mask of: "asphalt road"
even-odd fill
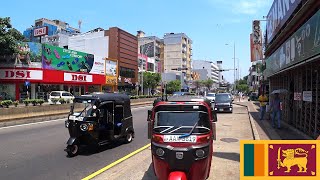
[[[12,180],[19,179],[45,180],[76,179],[80,179],[100,169],[135,150],[136,150],[145,145],[149,142],[147,138],[147,124],[146,120],[147,114],[147,109],[152,108],[149,106],[145,106],[143,107],[136,107],[132,109],[135,131],[136,135],[133,141],[129,144],[123,144],[119,143],[113,146],[105,146],[98,152],[88,150],[84,151],[76,157],[72,158],[68,158],[64,150],[66,146],[66,142],[69,137],[67,130],[64,126],[64,119],[55,121],[29,125],[25,125],[7,128],[0,128],[0,179]]]

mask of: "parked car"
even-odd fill
[[[233,103],[232,95],[229,93],[220,93],[216,94],[215,98],[215,102],[213,103],[214,109],[215,111],[220,112],[228,112],[232,113],[233,112],[233,108],[232,101]]]
[[[206,98],[210,100],[211,101],[215,101],[215,99],[216,93],[208,93],[206,96]]]
[[[70,103],[72,103],[74,98],[74,97],[70,92],[64,91],[52,91],[49,96],[48,101],[49,104],[54,104],[54,101],[53,103],[52,99],[57,98],[57,99],[62,98],[66,101],[70,101]]]

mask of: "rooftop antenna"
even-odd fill
[[[79,30],[81,33],[81,28],[82,20],[79,20],[78,23]]]

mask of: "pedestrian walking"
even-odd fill
[[[265,112],[266,112],[266,103],[268,102],[268,98],[264,93],[264,91],[262,91],[262,92],[258,99],[260,103],[260,120],[263,120]]]
[[[239,92],[238,97],[239,95],[239,101],[240,103],[243,95],[243,93],[241,92]]]
[[[274,98],[271,103],[272,113],[272,126],[275,127],[276,125],[276,119],[277,121],[277,125],[278,123],[277,127],[280,128],[281,126],[281,121],[280,123],[281,115],[281,103],[282,103],[278,93],[276,93]]]

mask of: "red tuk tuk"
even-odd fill
[[[181,180],[185,179],[192,180],[203,180],[209,178],[213,149],[213,141],[216,137],[216,126],[217,118],[216,113],[211,106],[211,102],[205,98],[186,96],[175,96],[165,100],[161,99],[155,100],[152,110],[148,110],[148,138],[151,139],[151,148],[153,167],[155,174],[159,180]]]

